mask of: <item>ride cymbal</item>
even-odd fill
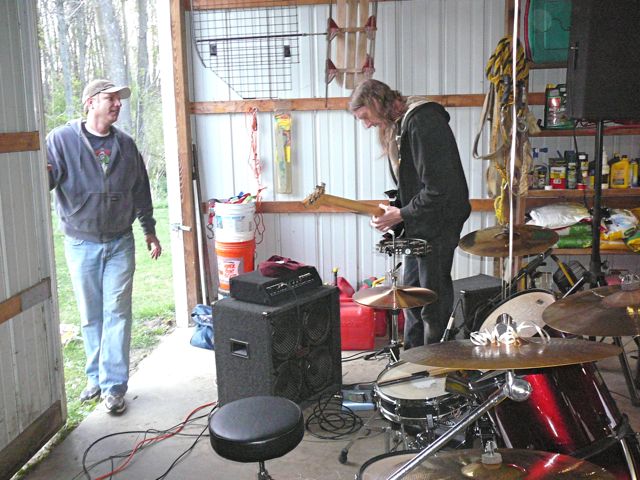
[[[469,233],[460,240],[459,245],[462,250],[472,254],[488,257],[507,257],[509,253],[509,228],[502,226],[497,226]],[[552,230],[537,226],[529,225],[515,225],[513,235],[513,256],[521,256],[542,253],[558,241],[558,234]]]
[[[640,290],[623,290],[620,285],[602,287],[580,292],[554,302],[543,311],[542,318],[545,323],[558,330],[578,335],[593,336],[608,336],[615,337],[640,335]]]
[[[446,367],[458,370],[511,370],[551,367],[590,362],[617,355],[621,353],[621,349],[617,346],[578,339],[552,338],[546,342],[541,338],[520,339],[520,344],[504,345],[505,344],[475,345],[469,340],[456,340],[416,347],[403,352],[402,359],[407,362],[434,367]]]
[[[533,479],[541,480],[562,478],[600,480],[614,480],[615,476],[598,465],[563,454],[524,449],[498,449],[503,461],[496,465],[482,464],[482,451],[478,449],[473,450],[455,450],[437,453],[433,456],[428,457],[418,466],[403,477],[406,480],[490,479],[494,480]],[[363,480],[385,480],[416,455],[410,453],[390,456],[366,465],[359,478]]]
[[[431,290],[424,288],[417,287],[397,286],[390,287],[384,286],[360,290],[355,293],[352,298],[356,303],[375,308],[397,310],[397,309],[418,307],[433,303],[437,300],[437,294]]]

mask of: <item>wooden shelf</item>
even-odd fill
[[[578,190],[559,190],[529,190],[527,196],[523,198],[527,211],[535,208],[553,203],[566,202],[572,202],[585,203],[590,206],[593,204],[593,200],[595,193],[594,189]],[[640,207],[640,188],[612,189],[602,189],[602,205],[611,208],[632,208],[636,205],[632,205],[635,201]]]
[[[591,255],[591,248],[577,248],[573,249],[553,249],[552,253],[556,255]],[[634,254],[633,250],[627,249],[611,249],[601,248],[600,251],[601,255],[621,255]]]
[[[578,128],[574,129],[544,129],[539,133],[529,135],[532,137],[561,137],[582,136],[595,136],[596,132],[595,128]],[[612,136],[633,135],[640,135],[640,125],[620,125],[618,126],[614,126],[606,127],[604,131],[604,135]]]

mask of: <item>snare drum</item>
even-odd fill
[[[384,418],[390,421],[404,425],[416,425],[425,428],[432,428],[436,425],[442,425],[454,413],[466,405],[467,401],[462,397],[446,392],[445,388],[446,376],[428,376],[428,367],[415,364],[399,362],[384,370],[379,376],[374,387],[374,391],[378,408]]]
[[[526,322],[536,325],[542,329],[545,325],[542,316],[543,311],[556,300],[554,295],[546,290],[536,289],[531,289],[516,294],[501,303],[486,317],[479,330],[492,330],[500,318],[501,314],[505,313],[511,316],[515,322],[516,326]],[[537,331],[532,327],[521,330],[521,336],[525,337],[536,335]]]

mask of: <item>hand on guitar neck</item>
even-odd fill
[[[402,218],[400,213],[400,209],[394,206],[382,204],[378,206],[385,212],[381,215],[372,217],[370,223],[371,226],[384,233],[395,230],[396,226],[402,224]]]
[[[315,190],[302,201],[305,208],[317,208],[323,205],[343,208],[357,213],[372,216],[370,224],[375,228],[386,234],[392,232],[398,237],[402,234],[403,228],[402,219],[400,215],[400,211],[397,207],[381,203],[377,205],[360,201],[351,200],[346,198],[330,195],[325,192],[325,184],[317,185]]]

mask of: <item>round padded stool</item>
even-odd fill
[[[221,407],[209,419],[210,442],[215,452],[223,458],[243,463],[258,462],[260,466],[258,479],[271,479],[264,465],[265,461],[283,456],[297,446],[304,436],[304,421],[302,412],[298,405],[285,397],[265,396],[257,396],[235,400]]]

